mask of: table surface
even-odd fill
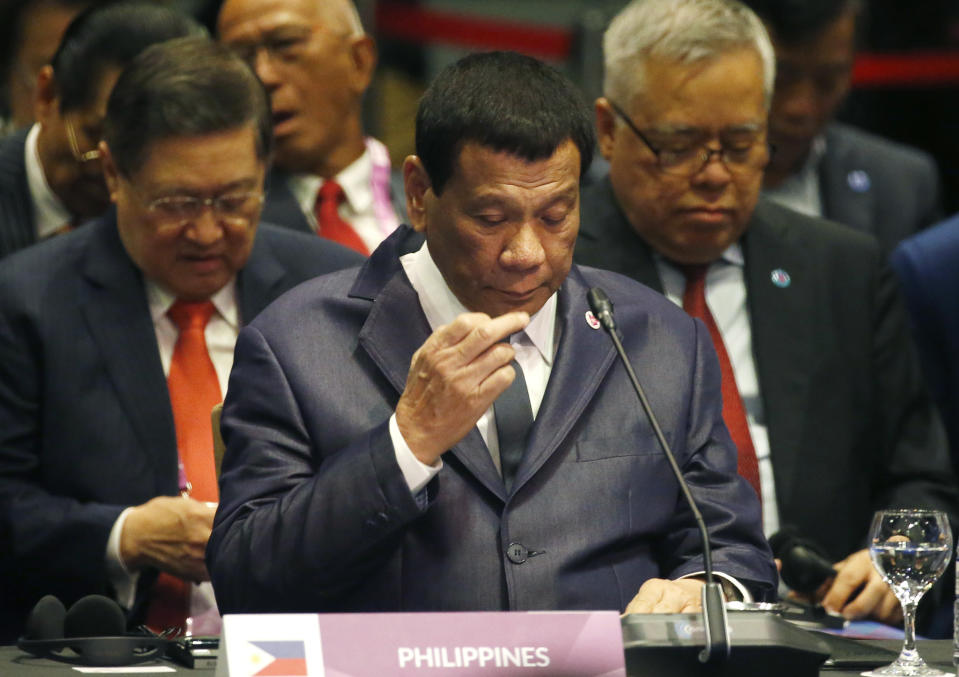
[[[12,646],[0,646],[0,675],[7,677],[61,677],[67,675],[81,675],[76,671],[72,670],[72,666],[45,659],[33,657]],[[954,675],[955,669],[952,664],[952,642],[948,640],[926,640],[919,642],[919,650],[928,663]],[[150,665],[160,665],[172,667],[176,672],[144,673],[158,675],[193,675],[197,677],[211,677],[214,673],[214,669],[189,669],[168,661],[161,661]],[[839,670],[824,667],[820,674],[824,677],[837,677],[859,675],[861,670]],[[895,640],[862,640],[868,644],[898,651],[901,643]]]

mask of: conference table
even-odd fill
[[[16,646],[0,646],[0,674],[4,677],[64,677],[68,675],[82,675],[69,665],[31,656],[23,652]],[[952,642],[948,640],[921,640],[918,645],[920,652],[929,664],[954,674],[955,669],[952,664]],[[192,675],[196,677],[212,677],[216,671],[212,669],[190,669],[165,660],[144,664],[148,666],[162,667],[175,671],[153,672],[114,672],[110,674],[147,675],[158,675],[162,677],[170,675]],[[835,669],[824,666],[819,673],[825,677],[837,677],[859,675],[862,669]],[[897,640],[861,640],[865,646],[881,647],[897,652],[902,643]],[[642,677],[642,671],[628,673],[637,677]]]

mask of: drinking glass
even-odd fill
[[[863,675],[904,676],[945,676],[949,674],[927,666],[916,649],[915,630],[915,615],[918,602],[923,595],[943,573],[951,557],[952,535],[947,517],[940,511],[913,509],[876,511],[870,531],[870,552],[873,564],[901,603],[904,617],[904,643],[899,657],[890,665],[863,673]]]

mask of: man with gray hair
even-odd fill
[[[761,497],[766,535],[788,527],[819,543],[838,571],[815,595],[826,607],[850,617],[870,617],[892,622],[899,617],[899,603],[874,570],[864,546],[872,511],[890,506],[929,506],[956,514],[956,494],[940,423],[923,386],[901,305],[873,238],[833,223],[801,215],[758,197],[769,154],[766,122],[774,84],[774,51],[761,21],[736,0],[634,0],[613,20],[605,36],[606,94],[594,103],[600,150],[610,163],[609,177],[585,191],[575,260],[626,274],[661,292],[706,324],[720,359],[723,384],[723,415],[739,451],[739,469]]]
[[[252,66],[270,93],[277,150],[264,216],[271,221],[337,241],[364,254],[371,252],[399,223],[392,204],[390,160],[384,145],[363,133],[362,98],[372,78],[377,56],[373,39],[365,33],[352,0],[225,0],[220,10],[217,27],[220,38]],[[402,187],[396,196],[402,201]]]
[[[264,179],[273,144],[267,95],[248,66],[222,46],[206,38],[184,38],[152,46],[135,58],[119,77],[108,101],[100,152],[110,198],[115,208],[82,228],[11,255],[0,264],[0,598],[0,635],[15,634],[31,605],[44,594],[56,594],[66,605],[91,592],[110,595],[129,611],[131,624],[145,621],[156,630],[176,627],[200,634],[216,632],[216,615],[203,556],[218,496],[210,411],[225,391],[237,333],[274,298],[303,280],[354,264],[362,258],[331,242],[258,223]]]

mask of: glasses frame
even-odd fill
[[[71,151],[75,159],[79,164],[83,164],[102,159],[102,151],[98,148],[93,149],[85,152],[80,151],[75,129],[72,119],[69,115],[64,115],[64,122]]]
[[[169,231],[180,229],[197,220],[208,207],[210,209],[215,220],[222,225],[246,229],[250,227],[254,220],[253,216],[247,217],[226,217],[217,205],[223,197],[231,195],[245,195],[257,202],[257,207],[262,207],[266,197],[264,190],[238,191],[205,198],[182,195],[167,196],[147,201],[138,188],[130,179],[124,177],[124,179],[139,202],[144,206],[147,211],[161,222],[158,226],[159,230]],[[158,209],[157,205],[173,197],[178,198],[189,198],[197,204],[199,210],[195,216],[184,218],[176,222],[164,220]]]
[[[663,150],[655,145],[639,128],[620,106],[608,98],[606,99],[616,116],[620,118],[627,126],[647,147],[655,155],[657,162],[657,168],[664,173],[679,177],[690,178],[702,172],[709,164],[715,154],[729,173],[739,173],[740,164],[733,162],[731,165],[727,154],[729,150],[721,145],[719,149],[702,146],[699,150],[700,165],[693,171],[679,170],[679,167],[665,167],[662,158]],[[767,163],[774,151],[774,147],[767,142]]]

